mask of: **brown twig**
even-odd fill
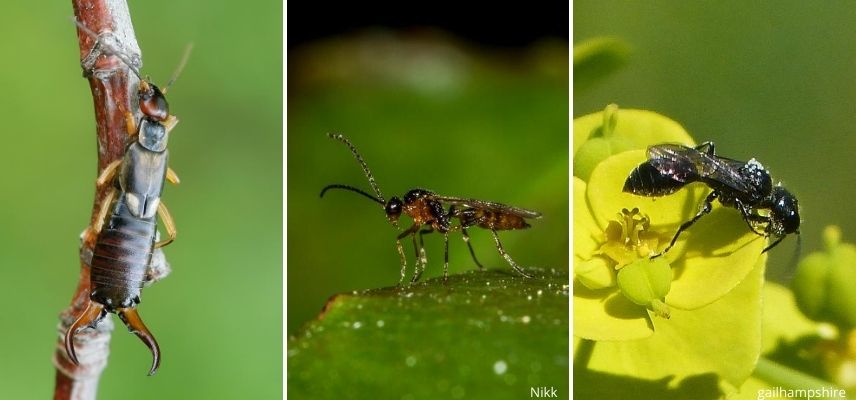
[[[99,52],[95,39],[78,26],[77,30],[81,62],[84,67],[84,76],[88,78],[94,102],[98,150],[98,172],[102,171],[109,163],[122,157],[129,138],[126,127],[125,114],[128,110],[134,113],[134,98],[138,84],[138,77],[129,71],[129,67],[114,55]],[[62,336],[74,320],[84,309],[89,301],[90,285],[90,262],[93,244],[82,242],[80,252],[80,270],[79,281],[69,307],[60,314],[59,334],[53,359],[56,370],[56,378],[54,399],[73,399],[78,400],[95,399],[99,378],[107,363],[111,333],[113,325],[109,317],[102,320],[95,329],[83,329],[74,337],[80,365],[76,365],[69,360],[63,346]],[[100,35],[105,33],[124,47],[125,54],[137,68],[141,67],[141,59],[126,0],[72,0],[76,20],[89,30]],[[96,190],[90,224],[94,222],[109,185]]]

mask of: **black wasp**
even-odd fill
[[[766,252],[780,243],[787,234],[799,234],[800,219],[797,198],[781,186],[773,185],[771,177],[762,164],[754,159],[744,162],[717,156],[712,142],[706,142],[694,148],[673,144],[661,144],[648,147],[648,159],[633,170],[624,185],[623,191],[638,195],[659,197],[670,194],[693,182],[704,183],[713,190],[705,199],[701,210],[690,220],[682,224],[667,247],[655,257],[666,253],[675,243],[679,235],[712,210],[712,201],[718,199],[721,204],[738,210],[753,233],[766,237],[775,236],[776,240],[761,252]]]
[[[470,243],[467,227],[477,226],[491,231],[498,251],[514,270],[523,276],[530,277],[511,257],[503,248],[496,231],[503,230],[525,229],[530,226],[524,219],[537,219],[542,216],[539,212],[487,201],[439,195],[428,190],[419,188],[408,191],[401,199],[394,196],[386,202],[367,165],[350,141],[340,134],[327,134],[330,138],[340,141],[348,147],[361,166],[376,196],[349,185],[333,184],[324,187],[320,194],[321,198],[329,189],[343,189],[360,194],[380,204],[384,209],[387,219],[397,228],[397,223],[402,213],[414,220],[412,225],[397,236],[396,243],[401,263],[401,283],[406,273],[406,260],[401,241],[408,236],[412,237],[416,259],[416,264],[412,282],[416,282],[424,271],[427,262],[422,239],[424,234],[436,231],[444,235],[445,256],[444,261],[444,277],[448,276],[448,233],[460,230],[474,261],[479,268],[484,269],[477,259]],[[452,225],[452,219],[458,219],[459,225]],[[448,212],[444,207],[444,203],[449,205]],[[415,237],[419,233],[419,246]]]

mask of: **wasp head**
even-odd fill
[[[771,197],[773,201],[770,214],[771,222],[767,229],[768,233],[780,236],[793,233],[799,233],[799,226],[801,222],[799,212],[798,202],[795,196],[782,187],[777,186],[773,189]]]
[[[398,219],[399,219],[402,212],[402,208],[403,204],[399,198],[394,196],[386,203],[385,207],[385,212],[388,219],[393,225],[397,224]]]

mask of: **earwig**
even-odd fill
[[[388,221],[398,229],[398,221],[402,213],[413,219],[413,224],[397,236],[396,243],[401,263],[401,275],[399,284],[403,283],[406,272],[406,257],[400,240],[411,236],[416,256],[415,269],[411,282],[416,282],[424,271],[427,261],[422,240],[422,235],[436,231],[444,235],[444,278],[448,277],[448,233],[460,230],[476,265],[483,270],[482,264],[477,260],[466,228],[474,226],[490,230],[499,253],[517,273],[525,277],[531,277],[508,254],[502,246],[497,231],[506,230],[524,229],[530,226],[525,219],[537,219],[542,216],[539,212],[488,201],[439,195],[429,190],[417,188],[409,191],[400,199],[395,196],[386,201],[367,165],[352,143],[342,135],[329,133],[329,137],[346,145],[362,168],[375,196],[355,187],[341,184],[331,184],[322,189],[320,196],[323,197],[326,191],[332,189],[339,189],[351,191],[382,205]],[[453,219],[458,219],[459,225],[452,225]],[[449,205],[448,211],[444,209],[444,203]],[[419,246],[416,238],[419,233]]]
[[[153,362],[148,375],[154,375],[160,364],[159,345],[138,314],[136,307],[140,302],[140,293],[146,279],[146,273],[151,263],[154,250],[172,242],[176,236],[175,225],[166,207],[160,200],[165,179],[177,185],[179,179],[168,166],[168,154],[167,145],[169,133],[179,120],[169,113],[169,106],[162,91],[148,80],[142,78],[135,66],[129,62],[130,57],[113,47],[99,48],[98,36],[93,50],[108,55],[116,55],[140,79],[137,94],[142,119],[137,124],[131,112],[126,112],[127,130],[133,140],[128,146],[122,159],[110,163],[101,173],[95,183],[99,187],[110,184],[93,226],[86,229],[84,243],[94,248],[91,264],[90,299],[88,306],[65,333],[64,344],[69,358],[75,365],[79,363],[73,344],[74,335],[81,329],[94,326],[109,313],[116,313],[131,332],[140,338],[153,354]],[[157,243],[157,216],[163,221],[168,238]],[[87,34],[94,34],[75,20]],[[170,83],[175,80],[176,73]]]

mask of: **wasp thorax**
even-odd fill
[[[650,219],[639,211],[638,207],[631,210],[624,209],[616,214],[617,218],[608,222],[605,232],[605,243],[598,250],[616,262],[616,268],[620,268],[642,257],[647,257],[655,252],[660,241],[658,235],[650,229]]]
[[[389,221],[395,223],[399,218],[402,212],[402,201],[397,197],[393,197],[385,204],[385,212]]]

